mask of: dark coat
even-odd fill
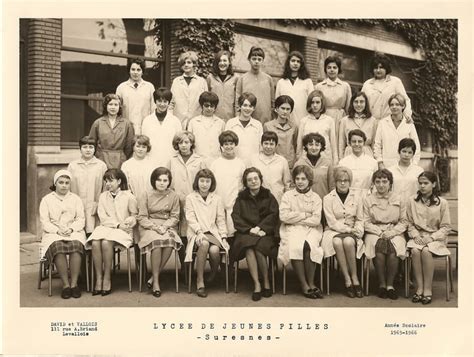
[[[232,217],[236,231],[243,234],[248,234],[251,228],[257,226],[268,235],[271,236],[278,235],[279,229],[279,210],[278,203],[275,198],[268,189],[262,187],[256,197],[251,195],[247,188],[239,193],[233,208]]]

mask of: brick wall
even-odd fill
[[[170,68],[171,84],[174,79],[182,74],[177,62],[179,55],[180,54],[178,50],[180,46],[177,38],[174,34],[176,30],[178,30],[180,26],[177,21],[170,21],[170,63]]]
[[[28,139],[29,145],[40,146],[60,146],[60,120],[61,60],[62,22],[60,19],[30,19],[28,26]]]
[[[315,38],[305,37],[304,42],[303,48],[303,52],[306,64],[310,72],[313,83],[316,84],[317,82],[317,78],[319,78],[323,75],[319,71],[319,65],[318,67],[319,59],[319,55],[318,40]]]

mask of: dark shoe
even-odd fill
[[[424,296],[421,301],[423,305],[431,304],[432,300],[432,296]]]
[[[387,292],[386,288],[381,288],[383,287],[379,288],[378,297],[384,299],[388,298],[387,297]]]
[[[266,298],[268,298],[272,296],[272,290],[270,289],[263,289],[262,292],[262,296]]]
[[[422,302],[423,297],[422,295],[418,295],[416,292],[412,297],[412,301],[413,303],[417,303]]]
[[[110,290],[102,290],[101,295],[104,296],[110,295],[112,291],[112,289],[108,289]]]
[[[395,289],[389,289],[388,291],[387,289],[387,294],[388,298],[390,298],[392,300],[396,300],[398,299],[398,295]]]
[[[152,289],[152,283],[151,283],[147,281],[147,283],[146,284],[148,289]]]
[[[252,299],[253,301],[257,301],[261,300],[262,294],[261,292],[253,292],[252,295]]]
[[[80,298],[81,296],[81,291],[79,287],[80,286],[76,286],[70,290],[72,290],[72,297],[75,298]]]
[[[358,298],[362,298],[363,297],[363,293],[362,289],[360,285],[354,285],[353,287],[355,292],[355,296]]]
[[[206,298],[208,295],[204,287],[200,287],[202,288],[198,288],[196,292],[199,297]]]
[[[92,296],[94,296],[101,295],[102,291],[103,290],[93,290],[92,292]]]
[[[303,296],[310,299],[317,299],[317,297],[314,293],[313,289],[309,289],[308,291],[303,293]]]
[[[311,289],[312,291],[312,295],[313,293],[316,297],[317,298],[321,299],[323,298],[323,294],[321,290],[320,289],[316,287],[316,288]]]
[[[154,290],[152,294],[154,297],[159,298],[161,295],[161,291],[159,290]]]
[[[68,299],[71,298],[72,294],[72,289],[69,287],[62,289],[61,297],[64,299]]]
[[[353,286],[351,285],[348,287],[346,287],[346,295],[351,298],[355,298],[355,291]]]

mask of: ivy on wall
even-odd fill
[[[457,21],[453,19],[406,19],[402,20],[392,19],[277,19],[278,23],[287,26],[303,26],[309,29],[344,27],[350,24],[369,26],[381,25],[389,31],[397,32],[402,36],[416,49],[421,50],[425,57],[423,64],[411,70],[419,105],[418,111],[413,114],[415,122],[419,125],[432,130],[434,139],[434,152],[444,157],[453,143],[457,143],[457,80],[458,76],[457,57],[458,44],[457,39]],[[213,54],[222,49],[232,50],[234,43],[234,32],[235,24],[232,20],[220,19],[182,19],[175,34],[181,47],[179,51],[194,50],[199,54],[198,74],[206,76],[212,66]]]
[[[234,46],[234,28],[235,24],[233,21],[222,19],[180,19],[178,29],[174,34],[177,38],[180,44],[179,53],[191,50],[198,52],[198,68],[197,73],[202,76],[206,77],[212,67],[214,54],[221,50],[232,50]]]

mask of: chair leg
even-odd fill
[[[404,261],[404,273],[405,291],[405,298],[408,298],[409,294],[409,280],[410,278],[408,273],[409,267],[408,269],[409,262],[407,261],[411,258],[407,257],[406,257]]]
[[[41,285],[43,276],[43,268],[44,260],[40,259],[39,266],[39,270],[38,283],[38,287],[36,288],[41,289]]]
[[[365,266],[365,295],[368,296],[369,294],[369,282],[370,264],[371,259],[364,258],[366,259]]]
[[[90,289],[90,284],[89,267],[89,255],[87,250],[85,253],[85,263],[86,281],[86,291],[88,292],[92,291]]]
[[[53,263],[51,262],[49,262],[48,277],[48,296],[52,297],[52,271]]]
[[[333,257],[329,257],[325,259],[326,265],[326,294],[329,295],[330,295],[330,274],[331,258]],[[323,268],[323,265],[321,265],[321,268]]]
[[[276,290],[275,287],[275,269],[276,261],[274,259],[270,259],[271,268],[272,288],[272,292],[274,295]]]
[[[226,293],[229,293],[229,277],[228,273],[229,263],[229,257],[227,251],[225,254],[225,275],[226,289]]]
[[[322,292],[324,289],[323,272],[323,260],[320,265],[320,272],[319,283],[320,281],[319,287]]]
[[[453,292],[454,292],[453,274],[453,270],[451,257],[449,257],[449,264],[450,280],[450,291]]]
[[[140,268],[139,263],[140,256],[141,254],[140,249],[137,244],[134,244],[133,248],[134,252],[135,270],[136,280],[139,281],[139,272]]]
[[[283,279],[282,277],[283,283],[283,295],[286,295],[286,265],[283,265],[282,267],[282,271]]]
[[[191,262],[187,263],[188,265],[188,293],[191,294],[191,290],[192,276],[193,261],[193,259]]]
[[[237,261],[235,262],[234,271],[234,293],[237,293],[237,280],[238,272],[239,262]]]
[[[179,257],[178,252],[179,251],[175,249],[175,277],[176,289],[176,293],[179,293],[179,278],[178,263]]]
[[[128,276],[129,292],[132,292],[131,274],[131,261],[130,248],[128,248],[127,251],[127,262]],[[119,263],[120,261],[120,254],[119,256]]]
[[[139,277],[138,282],[139,288],[139,292],[142,292],[143,276],[143,256],[141,253],[139,256]]]
[[[449,301],[450,299],[450,276],[449,272],[450,264],[450,259],[448,254],[446,257],[446,301]]]

